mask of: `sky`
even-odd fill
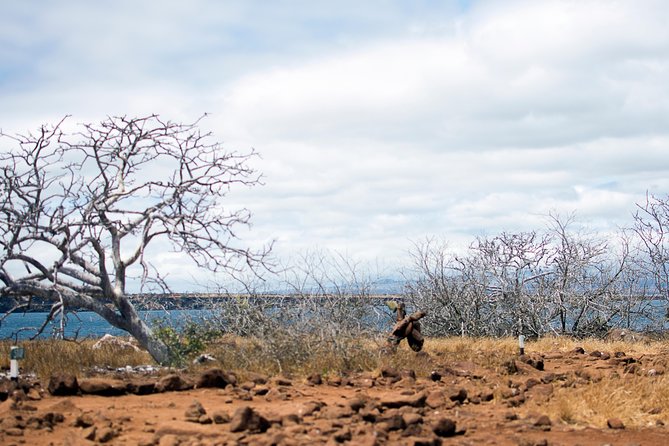
[[[257,150],[262,157],[253,162],[264,175],[264,187],[231,191],[230,206],[247,206],[253,214],[253,227],[240,234],[251,247],[275,240],[275,255],[284,257],[316,248],[341,253],[357,261],[396,265],[407,263],[413,242],[436,236],[458,249],[478,236],[543,228],[548,213],[572,214],[587,226],[607,233],[629,224],[635,206],[647,193],[669,194],[669,2],[661,0],[487,1],[467,0],[365,1],[221,1],[31,0],[2,3],[0,15],[0,128],[7,133],[22,133],[71,114],[74,122],[92,122],[110,115],[138,116],[155,112],[170,120],[191,122],[208,112],[202,126],[233,151]],[[178,256],[157,258],[158,266],[178,275],[181,268]]]

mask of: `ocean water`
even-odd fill
[[[98,338],[108,334],[116,336],[127,336],[126,332],[113,327],[95,312],[81,312],[68,314],[65,332],[66,338]],[[32,338],[44,322],[48,313],[34,312],[36,313],[16,313],[8,315],[0,324],[0,339],[14,339],[23,340]],[[168,311],[157,310],[153,311],[139,311],[141,317],[151,325],[159,320],[164,321],[171,325],[178,326],[189,320],[204,320],[212,316],[212,310],[172,310]],[[50,322],[39,337],[42,338],[51,337],[58,328],[59,320]]]

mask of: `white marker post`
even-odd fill
[[[525,346],[524,343],[525,338],[524,335],[519,335],[518,339],[519,345],[520,355],[524,355],[525,354],[524,349]]]
[[[10,379],[13,381],[18,381],[19,371],[18,360],[24,358],[25,353],[24,348],[16,346],[12,346],[10,349]]]

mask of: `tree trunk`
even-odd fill
[[[152,331],[141,319],[130,324],[128,331],[139,343],[142,347],[146,349],[153,358],[161,365],[169,365],[172,359],[170,350],[166,344],[156,337]]]
[[[170,349],[164,342],[157,338],[150,328],[140,317],[134,306],[124,294],[116,298],[115,306],[120,312],[120,314],[115,311],[100,311],[100,309],[93,309],[113,326],[126,331],[137,340],[140,346],[148,351],[155,361],[161,365],[169,365],[172,359],[172,355]]]

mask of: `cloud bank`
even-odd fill
[[[298,2],[129,2],[97,3],[70,1],[36,7],[25,2],[10,5],[0,22],[0,100],[0,128],[20,132],[71,113],[78,123],[111,114],[157,113],[176,120],[192,120],[205,111],[212,115],[203,123],[231,148],[243,150],[253,147],[263,155],[256,165],[265,173],[265,187],[232,192],[231,206],[247,206],[255,215],[255,226],[243,235],[251,244],[276,239],[278,253],[289,253],[317,246],[341,251],[360,259],[403,263],[412,240],[435,234],[462,246],[478,235],[539,228],[548,212],[572,213],[598,230],[609,231],[629,223],[633,206],[646,192],[669,193],[669,27],[669,4],[661,1],[584,1],[426,2]]]

